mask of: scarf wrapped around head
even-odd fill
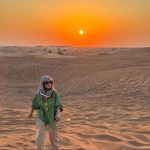
[[[43,85],[43,83],[49,81],[53,81],[53,80],[50,76],[46,75],[42,76],[40,80],[40,84],[38,89],[38,93],[39,92],[41,96],[50,97],[51,97],[52,93],[52,89],[48,90],[50,91],[45,91]]]

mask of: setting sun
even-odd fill
[[[79,30],[79,34],[82,35],[85,33],[84,30]]]

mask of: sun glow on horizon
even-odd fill
[[[106,22],[103,18],[98,16],[96,18],[96,14],[82,13],[77,14],[68,15],[61,17],[57,17],[57,18],[53,25],[53,32],[58,42],[67,45],[78,46],[82,47],[87,46],[92,46],[98,43],[103,43],[104,40],[106,35],[107,35],[107,29]],[[97,19],[98,18],[100,19]]]

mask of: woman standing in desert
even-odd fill
[[[29,114],[28,118],[32,118],[32,117],[34,110],[37,110],[37,117],[36,121],[37,129],[37,137],[36,142],[37,146],[37,150],[43,150],[44,148],[44,142],[46,129],[48,129],[49,137],[53,150],[60,150],[59,140],[58,129],[58,123],[60,119],[61,115],[61,113],[63,110],[63,106],[61,103],[60,98],[58,93],[54,88],[54,83],[53,79],[49,76],[47,75],[45,75],[41,77],[40,84],[38,91],[38,92],[33,99],[32,104],[32,108],[30,113]]]

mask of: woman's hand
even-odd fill
[[[61,117],[61,113],[59,107],[57,110],[55,120],[56,118],[56,122],[59,122]]]

